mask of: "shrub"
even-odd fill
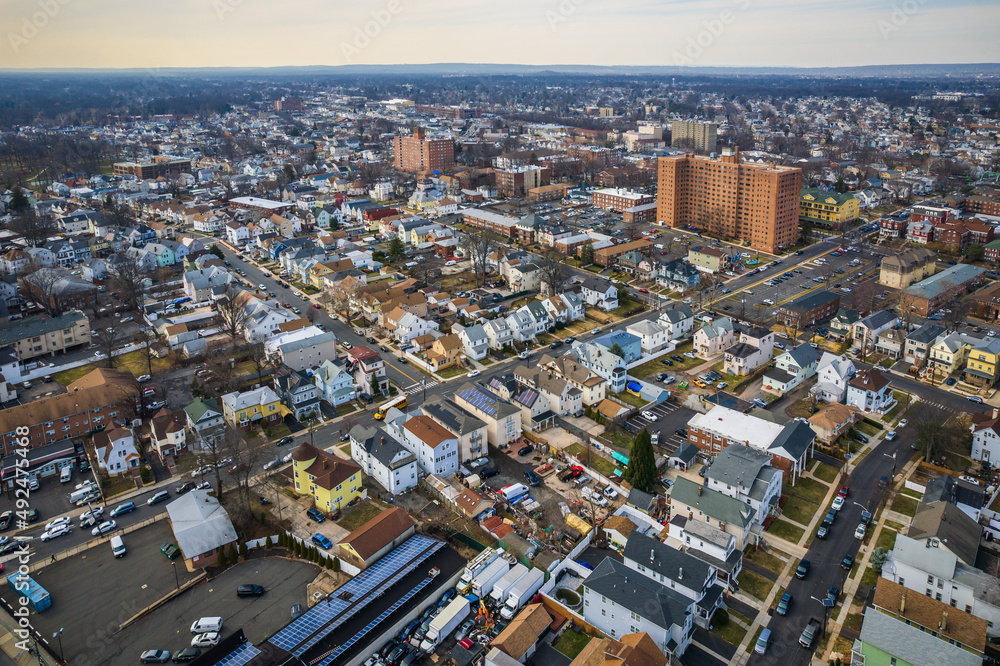
[[[224,566],[226,563],[226,555],[224,549],[220,546],[218,549],[218,554],[217,561],[219,566]]]
[[[728,612],[724,609],[719,608],[715,613],[712,618],[711,622],[714,627],[719,628],[726,626],[729,622],[730,618]]]
[[[266,550],[268,550],[272,548],[272,541],[270,536],[269,536],[265,538],[264,546]]]
[[[241,557],[246,558],[249,549],[245,542],[240,542],[238,552]]]
[[[229,561],[236,562],[238,559],[238,555],[235,544],[231,542],[227,558]]]

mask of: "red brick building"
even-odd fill
[[[443,171],[454,166],[454,145],[452,139],[447,137],[437,138],[427,137],[423,128],[415,128],[411,137],[399,136],[394,138],[395,166],[399,170],[411,172],[432,171],[438,170]]]
[[[964,251],[970,245],[971,234],[968,228],[962,222],[944,222],[935,225],[933,235],[934,241],[940,243],[948,247],[953,251]]]
[[[978,215],[1000,216],[1000,198],[980,195],[968,197],[965,202],[966,212]]]
[[[608,188],[606,189],[596,190],[592,192],[592,204],[596,207],[606,210],[619,212],[623,212],[627,209],[655,202],[654,197],[631,190],[616,188]]]
[[[638,240],[605,248],[595,251],[594,256],[594,263],[600,266],[609,266],[615,263],[618,257],[628,252],[635,251],[642,253],[648,253],[653,244],[650,240]]]

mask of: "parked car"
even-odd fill
[[[806,559],[802,559],[796,569],[795,574],[796,578],[801,579],[805,579],[807,576],[811,565],[810,561]]]
[[[128,501],[119,505],[112,510],[110,514],[111,518],[121,515],[134,511],[136,509],[136,505],[132,501]]]
[[[489,478],[496,476],[500,473],[498,469],[494,468],[486,468],[478,472],[480,477],[484,479]]]
[[[41,542],[48,541],[70,533],[71,527],[67,525],[62,525],[46,530],[40,537]]]
[[[865,536],[867,527],[865,523],[861,522],[857,527],[854,536],[856,539],[863,540]]]
[[[98,526],[97,526],[92,529],[92,536],[100,536],[114,530],[117,526],[116,521],[112,520],[101,522]]]
[[[149,664],[156,664],[169,662],[171,658],[171,653],[167,650],[154,650],[156,649],[142,652],[139,659],[140,663]]]
[[[188,647],[176,652],[173,656],[172,661],[176,663],[188,662],[193,661],[201,655],[201,650],[197,647]]]
[[[312,542],[325,550],[331,550],[333,545],[329,538],[319,533],[315,533],[311,538]]]
[[[324,522],[326,518],[319,510],[314,507],[307,510],[307,516],[311,519],[318,523]]]
[[[776,610],[777,614],[782,616],[786,615],[789,609],[792,602],[792,595],[786,592],[782,596],[777,605]]]
[[[290,436],[286,436],[278,440],[275,444],[277,446],[282,446],[293,442],[294,438]]]
[[[237,587],[237,597],[257,597],[262,596],[265,592],[265,588],[262,586],[254,584],[244,584]]]
[[[826,539],[830,532],[831,524],[824,521],[820,526],[817,531],[816,537],[820,539]]]
[[[851,554],[846,554],[842,560],[841,565],[845,570],[849,570],[852,568],[854,561],[854,556]]]
[[[188,481],[174,488],[174,494],[180,495],[185,493],[195,488],[196,483]]]
[[[529,455],[533,451],[533,447],[531,445],[527,445],[518,450],[517,455],[522,457]]]
[[[843,507],[845,500],[843,496],[838,496],[833,500],[831,508],[835,511],[839,511]]]
[[[169,491],[163,490],[156,493],[147,500],[147,505],[152,506],[168,499],[169,497]]]

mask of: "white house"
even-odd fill
[[[428,334],[432,331],[436,331],[439,327],[437,323],[432,321],[426,320],[410,312],[406,312],[399,320],[393,332],[395,339],[401,343],[407,343],[416,338]]]
[[[476,324],[472,326],[462,327],[457,333],[463,345],[463,351],[468,358],[475,360],[479,360],[485,358],[490,348],[489,340],[482,324]],[[460,326],[453,325],[453,331]]]
[[[364,472],[392,494],[399,494],[416,486],[419,479],[419,471],[416,456],[388,433],[378,428],[355,425],[350,432],[351,458],[359,464]]]
[[[95,434],[94,439],[95,451],[99,466],[109,474],[122,474],[133,468],[138,467],[140,460],[140,456],[135,444],[134,436],[131,430],[118,427]]]
[[[298,330],[279,333],[268,339],[265,345],[268,354],[280,359],[283,364],[295,370],[304,370],[314,368],[324,363],[337,358],[336,345],[336,337],[332,331],[325,331],[315,326],[308,326]]]
[[[618,295],[617,288],[609,280],[591,275],[585,277],[581,285],[581,295],[584,301],[589,305],[598,307],[606,311],[613,310],[618,307]]]
[[[751,327],[741,331],[739,342],[726,349],[724,371],[730,374],[739,375],[744,375],[752,373],[758,368],[770,362],[773,357],[774,333],[763,327]]]
[[[513,333],[506,319],[498,317],[498,318],[485,322],[482,326],[487,337],[488,343],[492,349],[499,350],[509,345],[513,339]]]
[[[312,375],[313,382],[319,391],[319,398],[334,406],[346,403],[355,398],[356,392],[354,385],[354,377],[342,366],[328,359],[323,361],[321,365],[315,369]]]
[[[535,336],[535,322],[524,308],[508,313],[506,321],[513,340],[523,342],[533,340]]]
[[[457,471],[459,463],[458,438],[429,416],[420,415],[407,419],[404,415],[388,426],[395,429],[401,443],[415,454],[418,465],[423,472],[440,476],[451,474]]]
[[[839,356],[828,352],[824,352],[817,366],[817,383],[813,390],[821,400],[828,402],[843,402],[846,397],[848,384],[858,371],[852,361],[844,355]]]
[[[731,320],[727,316],[705,323],[694,333],[693,340],[694,353],[702,359],[707,359],[731,347],[736,339],[734,328]]]
[[[986,420],[975,420],[971,428],[973,439],[971,455],[973,459],[986,462],[995,465],[1000,459],[1000,419],[996,418],[996,410],[991,413],[987,413]]]
[[[715,458],[704,477],[708,480],[708,487],[728,496],[735,498],[753,507],[761,521],[774,511],[782,491],[782,471],[771,465],[772,456],[768,452],[759,450],[740,444],[732,444],[716,454]]]
[[[678,304],[662,312],[657,320],[660,325],[667,329],[667,338],[669,341],[680,340],[691,336],[694,326],[694,315],[692,309],[687,304]]]
[[[775,361],[775,370],[765,374],[763,388],[775,390],[786,393],[799,385],[816,374],[820,356],[819,352],[807,343],[803,343],[797,347],[780,354]]]
[[[626,331],[639,338],[642,351],[645,354],[652,354],[657,352],[667,346],[671,339],[667,328],[654,321],[648,320],[640,320],[627,326]]]
[[[609,389],[617,393],[623,391],[626,385],[627,370],[624,359],[601,346],[588,342],[576,342],[570,352],[580,364],[605,380]]]
[[[857,407],[860,411],[871,412],[883,412],[889,410],[896,404],[889,380],[877,367],[872,369],[860,371],[848,382],[846,404]]]

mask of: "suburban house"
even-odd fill
[[[626,331],[640,340],[641,349],[644,354],[650,355],[655,353],[666,347],[670,340],[668,329],[655,321],[647,320],[641,320],[627,326]]]
[[[977,343],[969,350],[963,377],[967,383],[979,386],[991,387],[996,385],[1000,371],[1000,341],[992,337],[986,337]]]
[[[684,339],[691,335],[694,327],[694,315],[691,307],[685,304],[678,304],[661,312],[657,320],[658,324],[666,329],[667,340],[672,341]]]
[[[133,432],[129,429],[115,427],[95,434],[93,439],[96,457],[100,468],[111,475],[123,474],[139,466],[140,456],[136,446]]]
[[[312,372],[311,379],[318,392],[318,398],[333,406],[337,406],[349,402],[355,398],[357,391],[354,385],[354,378],[347,370],[343,363],[326,360]]]
[[[860,314],[853,310],[846,308],[840,308],[828,325],[829,337],[836,340],[841,340],[852,336],[853,325],[861,319]]]
[[[861,370],[848,382],[846,404],[865,412],[886,412],[896,404],[889,379],[877,368],[866,370]]]
[[[948,376],[958,371],[965,366],[969,353],[973,346],[981,343],[980,339],[963,333],[953,332],[940,337],[931,347],[929,357],[929,365],[933,372]]]
[[[667,544],[702,560],[716,568],[717,581],[731,591],[735,591],[738,586],[737,577],[742,569],[743,559],[743,551],[737,547],[737,538],[732,534],[688,515],[673,515],[668,526]]]
[[[378,352],[364,345],[358,345],[347,351],[348,362],[347,370],[353,374],[355,385],[363,394],[374,395],[378,393],[385,395],[388,391],[388,381],[383,360]]]
[[[510,345],[513,339],[513,333],[506,319],[501,317],[486,322],[482,325],[487,338],[490,348],[498,351]]]
[[[361,469],[357,464],[303,442],[291,454],[294,490],[300,495],[311,496],[316,508],[325,513],[343,510],[353,500],[360,497],[362,476]]]
[[[487,427],[488,443],[499,448],[506,446],[520,439],[522,432],[520,409],[487,390],[473,383],[465,383],[459,387],[453,395],[453,399],[456,405],[485,423]]]
[[[1000,458],[1000,419],[995,409],[984,414],[974,414],[971,429],[973,435],[971,457],[975,460],[986,462],[993,466]]]
[[[596,276],[588,275],[583,280],[581,284],[581,295],[583,299],[588,305],[596,307],[606,311],[614,310],[618,308],[618,294],[617,289],[611,281]]]
[[[610,352],[608,348],[589,342],[576,342],[569,353],[582,365],[607,381],[608,388],[617,393],[624,391],[626,384],[626,362],[622,357]]]
[[[337,359],[335,334],[330,331],[324,331],[316,326],[307,326],[296,330],[279,332],[270,337],[264,344],[268,354],[273,356],[286,366],[296,370],[307,370],[321,365],[325,361]]]
[[[424,354],[424,358],[431,370],[435,372],[461,364],[463,346],[459,335],[450,333],[434,340],[429,351]]]
[[[707,487],[746,503],[756,511],[758,520],[763,521],[769,515],[777,511],[778,503],[782,490],[782,471],[771,465],[771,455],[766,452],[740,444],[732,444],[718,453],[705,475],[708,482]]]
[[[389,424],[389,427],[395,429],[402,444],[415,454],[418,466],[424,473],[442,476],[454,473],[459,465],[458,438],[429,416],[419,415],[403,421],[401,425]]]
[[[355,425],[349,433],[351,447],[351,458],[359,464],[363,472],[373,479],[388,492],[394,495],[404,492],[416,486],[419,479],[419,472],[416,455],[385,431],[374,427]]]
[[[648,634],[643,633],[627,634],[617,640],[604,637],[593,637],[590,641],[572,662],[569,666],[667,666],[667,661],[662,652]]]
[[[763,385],[764,389],[785,394],[816,374],[820,356],[819,352],[807,343],[803,343],[798,346],[779,355],[775,362],[775,368],[766,372],[764,376]]]
[[[855,408],[833,401],[808,418],[809,425],[815,433],[818,441],[827,444],[831,444],[848,431],[853,424],[861,418],[861,414]]]
[[[708,488],[681,475],[676,481],[670,497],[671,515],[686,517],[688,521],[696,520],[733,536],[736,541],[736,549],[742,552],[751,541],[751,537],[761,528],[756,511],[746,503]]]
[[[194,442],[198,444],[200,448],[205,448],[208,442],[218,441],[224,432],[225,426],[223,411],[215,400],[211,398],[197,398],[183,409],[187,419],[187,428],[192,434]]]
[[[235,428],[246,430],[254,426],[269,427],[280,423],[289,410],[281,404],[281,398],[269,387],[265,386],[258,389],[244,392],[235,392],[222,396],[223,406],[223,415],[226,423]]]
[[[320,412],[320,401],[319,390],[311,377],[305,371],[297,370],[284,366],[277,370],[274,376],[274,386],[283,403],[297,420],[318,416]]]
[[[932,347],[946,332],[944,328],[932,323],[927,323],[907,334],[905,339],[903,360],[915,365],[919,368],[925,365]]]
[[[694,334],[693,341],[694,353],[703,359],[707,359],[733,346],[736,340],[736,336],[732,322],[727,316],[703,324]]]
[[[187,418],[184,411],[172,412],[163,407],[150,421],[150,438],[154,448],[160,458],[161,462],[165,461],[168,457],[173,457],[186,450],[186,428]]]
[[[817,385],[812,389],[820,399],[829,402],[842,402],[846,399],[848,383],[858,372],[852,361],[844,355],[839,356],[824,351],[817,367]]]
[[[538,643],[547,635],[553,622],[553,618],[542,603],[527,604],[490,643],[491,649],[499,651],[510,658],[513,663],[522,664],[530,660],[535,654]]]
[[[219,553],[232,547],[239,537],[227,513],[216,498],[208,493],[212,491],[195,489],[184,494],[165,505],[175,540],[181,552],[187,570],[192,572],[199,568],[203,568],[216,564]]]
[[[640,359],[642,355],[642,347],[640,338],[626,331],[616,330],[592,339],[591,343],[605,348],[610,351],[617,346],[621,351],[618,355],[622,357],[626,363],[631,363]]]
[[[431,397],[422,403],[419,409],[425,415],[430,417],[457,438],[460,464],[488,455],[488,428],[485,422],[442,397]]]
[[[475,360],[480,360],[486,357],[490,348],[489,339],[482,324],[477,323],[471,326],[463,327],[458,331],[458,335],[461,341],[463,350],[466,357]],[[454,331],[459,326],[453,326]]]
[[[774,333],[768,329],[761,327],[751,327],[740,332],[739,342],[726,349],[724,371],[729,374],[738,375],[745,375],[753,373],[756,369],[770,362],[773,357]]]
[[[344,562],[363,570],[375,563],[380,558],[402,544],[414,534],[416,526],[413,520],[402,508],[396,507],[383,510],[338,542],[339,556]]]

